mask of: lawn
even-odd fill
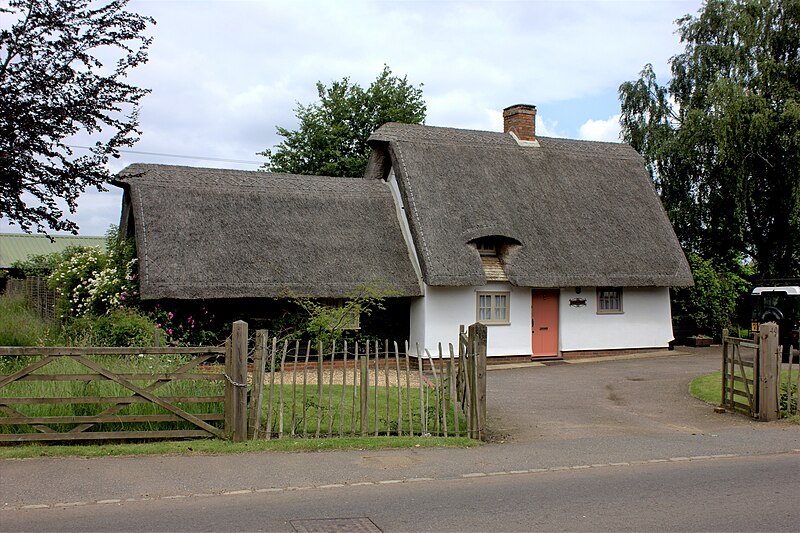
[[[717,371],[696,378],[689,383],[689,393],[694,397],[714,405],[720,405],[722,400],[722,387],[721,383],[722,375],[721,371]],[[786,385],[788,378],[788,369],[783,369],[781,373],[781,386],[780,407],[785,413],[787,400]],[[793,371],[792,402],[792,408],[793,412],[797,412],[797,388],[796,383],[797,375],[797,371]],[[747,373],[748,377],[752,377],[752,371],[748,370]],[[799,416],[795,415],[791,418],[800,420]],[[741,385],[737,385],[737,391]]]

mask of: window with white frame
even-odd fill
[[[477,321],[486,324],[510,324],[510,292],[477,292]]]
[[[599,287],[597,290],[597,314],[619,314],[623,312],[622,301],[622,287]]]

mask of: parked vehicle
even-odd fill
[[[758,332],[760,323],[773,322],[779,326],[779,342],[782,346],[782,362],[789,362],[790,355],[796,350],[800,350],[800,284],[797,285],[758,286],[753,289],[752,294],[755,299],[752,316],[751,329],[754,333]],[[794,357],[797,361],[800,355],[794,353]]]

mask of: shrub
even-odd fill
[[[107,251],[100,248],[73,248],[63,253],[60,261],[53,270],[49,282],[51,287],[59,289],[61,295],[57,307],[60,318],[65,319],[87,315],[102,315],[113,309],[124,307],[135,307],[138,301],[137,262],[133,241],[119,241],[116,228],[112,226],[107,233]]]
[[[691,268],[695,286],[675,291],[675,314],[689,317],[697,329],[696,333],[704,333],[714,336],[718,336],[723,328],[731,328],[736,316],[736,307],[741,295],[747,291],[749,284],[739,273],[733,272],[721,266],[694,253],[689,253],[687,257]]]
[[[103,315],[86,315],[72,319],[65,324],[62,334],[62,340],[69,345],[96,346],[152,346],[154,341],[155,322],[142,312],[130,309],[114,309]]]
[[[788,385],[785,379],[781,381],[779,397],[779,408],[782,413],[798,413],[798,397],[797,399],[798,389],[794,383],[791,384],[792,395],[791,404],[788,404]]]
[[[198,308],[192,306],[193,310],[176,306],[172,306],[168,309],[160,304],[155,304],[154,308],[147,313],[152,318],[157,327],[161,329],[164,344],[185,346],[200,345],[213,345],[224,339],[226,332],[220,332],[214,315],[203,304]]]
[[[335,301],[291,295],[291,300],[298,311],[294,313],[288,313],[274,324],[271,329],[280,332],[277,336],[289,339],[307,338],[315,344],[321,343],[326,351],[335,343],[358,338],[365,339],[369,337],[360,332],[361,321],[376,311],[385,310],[385,299],[398,294],[390,287],[377,282],[358,286],[347,298]]]

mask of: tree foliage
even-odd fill
[[[742,256],[752,258],[760,276],[786,277],[800,274],[800,2],[789,0],[708,0],[696,18],[688,15],[677,21],[684,51],[671,59],[672,80],[660,86],[650,64],[645,67],[638,80],[621,84],[619,91],[622,110],[621,123],[623,136],[644,158],[685,251],[695,252],[732,271]]]
[[[424,122],[426,110],[421,87],[410,84],[405,76],[401,78],[393,75],[389,67],[385,66],[380,75],[365,89],[346,78],[331,83],[330,88],[318,81],[317,86],[319,102],[305,106],[299,104],[295,111],[299,122],[298,130],[291,130],[278,126],[277,133],[285,139],[272,150],[267,150],[259,154],[267,157],[268,161],[262,168],[273,172],[320,175],[360,177],[365,170],[370,152],[366,142],[371,133],[384,123],[393,122],[420,124]]]
[[[674,293],[673,305],[675,313],[679,316],[688,317],[697,331],[716,336],[724,329],[736,323],[736,309],[742,294],[749,288],[749,283],[743,278],[750,273],[746,267],[740,267],[737,272],[721,269],[710,260],[705,259],[694,253],[688,253],[688,259],[695,284],[691,287],[679,289]]]
[[[106,164],[110,156],[118,156],[119,147],[131,146],[138,138],[137,103],[148,91],[124,82],[128,70],[146,61],[151,39],[142,35],[148,24],[155,24],[154,19],[125,11],[126,0],[97,2],[93,0],[11,0],[6,7],[0,7],[0,17],[4,25],[0,31],[0,216],[28,231],[33,227],[42,233],[47,229],[77,232],[77,224],[65,218],[59,200],[64,201],[71,214],[75,211],[77,199],[86,188],[93,186],[100,190],[109,176]],[[78,155],[70,145],[77,134],[89,134],[93,144],[87,154]]]

